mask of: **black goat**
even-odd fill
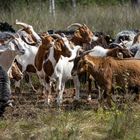
[[[15,33],[16,32],[15,29],[13,29],[12,25],[11,25],[6,22],[0,22],[0,31],[5,32],[3,31],[11,32]]]

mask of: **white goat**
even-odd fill
[[[34,66],[34,62],[35,56],[38,50],[38,46],[41,45],[41,39],[37,33],[33,30],[33,27],[27,24],[22,22],[16,21],[16,24],[19,25],[23,26],[24,27],[23,29],[18,31],[18,32],[24,41],[25,42],[24,44],[25,54],[21,56],[17,56],[16,59],[17,61],[22,67],[21,71],[24,72],[25,72],[28,65],[30,65]],[[16,88],[20,88],[20,80],[15,82],[15,86]],[[32,84],[30,77],[29,76],[29,81],[33,90],[35,90]]]
[[[0,47],[0,53],[1,51],[0,58],[0,65],[4,67],[2,68],[6,69],[4,70],[8,72],[9,71],[13,61],[14,61],[15,57],[17,56],[21,56],[21,54],[24,55],[25,51],[23,47],[24,45],[24,41],[22,41],[22,40],[18,35],[17,33],[15,36],[11,34],[12,38],[13,39],[11,39],[5,43],[1,46]]]

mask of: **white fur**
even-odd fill
[[[90,50],[93,51],[89,53],[89,55],[94,56],[98,56],[102,57],[107,55],[107,53],[109,50],[110,49],[106,49],[100,46],[96,46],[92,49]]]
[[[125,35],[129,36],[129,37],[132,42],[134,38],[137,33],[134,31],[125,30],[120,32],[116,35],[116,37],[115,42],[118,43],[118,41],[119,37]]]
[[[73,50],[72,48],[71,50],[69,42],[67,38],[63,38],[64,41],[66,46],[70,50],[72,54],[71,57],[68,58],[68,57],[61,56],[58,62],[55,61],[54,56],[54,47],[51,47],[49,52],[50,52],[47,60],[45,61],[50,60],[54,68],[54,72],[50,78],[51,82],[49,84],[44,81],[46,80],[43,80],[45,86],[45,90],[49,93],[47,94],[51,94],[51,85],[55,80],[56,84],[56,89],[58,97],[57,98],[57,102],[59,106],[62,102],[63,98],[63,93],[65,88],[65,84],[68,79],[73,79],[76,90],[76,99],[79,99],[79,91],[80,83],[78,77],[79,76],[72,77],[71,72],[74,65],[74,63],[72,62],[70,62],[68,61],[76,57],[76,55],[79,48],[80,50],[80,46],[74,46]],[[48,97],[48,105],[50,101]]]
[[[77,54],[78,49],[80,49],[80,46],[75,46],[73,50],[71,50],[72,54],[72,56],[70,58],[62,56],[61,55],[61,60],[60,58],[57,64],[56,64],[54,73],[51,78],[56,79],[57,81],[57,92],[58,96],[57,99],[57,103],[60,105],[62,102],[63,98],[63,94],[65,86],[66,81],[70,79],[73,79],[76,90],[76,99],[79,99],[79,91],[80,83],[78,77],[79,76],[72,77],[71,72],[74,65],[74,64],[75,63],[71,62],[68,61],[76,57],[76,52]]]
[[[98,37],[94,35],[92,39],[94,40],[92,41],[97,41],[98,39]]]
[[[23,46],[23,41],[22,43],[21,38],[14,38],[14,39],[7,43],[8,44],[2,45],[6,48],[2,51],[2,54],[0,56],[0,65],[2,65],[4,69],[8,72],[8,76],[9,75],[10,69],[13,62],[16,56],[22,56],[21,53],[21,51],[22,53],[24,49]],[[14,45],[16,44],[17,46]]]
[[[38,46],[34,46],[30,45],[25,42],[24,41],[24,45],[23,45],[25,52],[25,54],[21,56],[17,56],[16,59],[18,63],[22,65],[22,72],[24,72],[29,64],[34,65],[34,61],[36,54],[38,50]],[[42,44],[41,43],[41,39],[38,35],[33,29],[31,25],[31,30],[33,34],[36,39],[38,45]],[[19,36],[23,36],[24,34],[24,37],[29,35],[28,34],[21,30],[22,31],[17,32],[21,35]],[[19,88],[20,84],[20,80],[17,85],[16,83],[15,86],[18,85]],[[29,80],[31,81],[30,78]],[[32,84],[31,85],[32,87]]]

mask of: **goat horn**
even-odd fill
[[[74,23],[70,25],[66,28],[68,29],[72,27],[73,26],[80,27],[84,26],[82,24],[78,23]]]
[[[20,25],[24,27],[25,28],[27,28],[29,25],[25,23],[21,22],[16,19],[16,25]]]
[[[91,52],[95,51],[93,50],[87,50],[89,51],[84,51],[82,54],[77,56],[78,57],[83,57]]]
[[[23,29],[24,28],[17,30],[17,33],[21,32]]]
[[[81,55],[85,55],[89,53],[95,51],[93,50],[89,50],[82,53],[84,54]]]
[[[28,41],[28,39],[27,38],[23,36],[22,38],[24,42],[28,44],[29,45],[33,46],[37,44],[33,41]]]
[[[110,43],[110,47],[111,45],[115,45],[119,47],[119,48],[123,48],[123,46],[117,43]]]
[[[52,34],[49,36],[53,36],[51,37],[62,39],[62,38],[63,37],[58,34]]]

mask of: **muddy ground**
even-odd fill
[[[14,106],[13,108],[9,107],[6,108],[6,112],[4,114],[5,117],[8,118],[14,117],[18,118],[25,117],[35,117],[37,116],[37,112],[44,111],[44,112],[51,111],[58,109],[58,107],[56,103],[56,95],[54,94],[52,94],[51,101],[51,105],[49,106],[44,102],[44,98],[43,97],[40,93],[36,93],[32,91],[22,91],[21,95],[14,92],[12,92],[13,100],[14,100],[13,104]],[[96,100],[97,94],[95,92],[91,94],[92,96],[92,100],[88,101],[87,98],[88,98],[88,94],[86,90],[81,90],[80,100],[78,101],[74,99],[74,88],[68,88],[70,89],[66,89],[63,95],[63,103],[61,107],[59,109],[66,111],[68,111],[80,109],[88,110],[91,109],[97,110],[97,109],[99,105],[97,98]]]
[[[44,102],[44,98],[41,93],[41,92],[36,93],[32,91],[30,87],[29,86],[28,88],[29,84],[25,85],[23,85],[22,90],[20,95],[18,92],[18,94],[14,92],[14,90],[12,87],[12,94],[14,102],[13,103],[14,107],[13,108],[7,107],[5,112],[4,115],[6,118],[10,118],[17,117],[15,118],[30,117],[37,117],[37,115],[40,111],[44,111],[44,113],[48,112],[46,111],[53,112],[53,110],[61,109],[62,110],[67,111],[80,110],[78,109],[87,110],[92,109],[96,112],[101,105],[98,101],[98,91],[93,88],[92,92],[91,93],[91,100],[86,100],[88,99],[87,84],[82,85],[81,88],[82,89],[80,92],[80,100],[78,101],[74,99],[75,94],[75,89],[74,89],[72,84],[71,83],[67,85],[63,95],[63,103],[61,107],[59,109],[56,103],[56,98],[57,96],[54,92],[52,95],[51,101],[51,105],[49,106]],[[39,85],[37,88],[40,89]],[[121,100],[121,104],[122,106],[122,102]],[[106,104],[105,107],[106,109]]]

